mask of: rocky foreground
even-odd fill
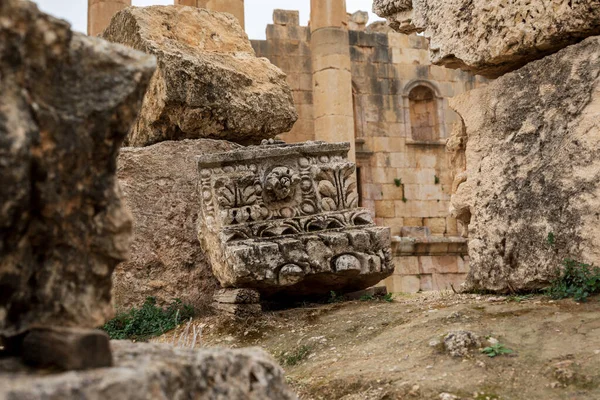
[[[375,300],[306,305],[302,308],[268,313],[261,319],[233,325],[216,318],[206,318],[193,321],[203,329],[202,346],[260,346],[270,352],[284,368],[289,382],[302,399],[381,400],[385,399],[500,400],[537,400],[560,399],[594,400],[600,398],[600,300],[597,296],[582,304],[567,300],[555,301],[543,296],[496,296],[458,295],[446,292],[396,297],[392,303]],[[480,352],[480,348],[492,346],[496,343],[513,352],[491,357]],[[173,337],[171,332],[157,340],[171,342]]]

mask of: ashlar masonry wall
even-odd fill
[[[349,39],[352,73],[356,156],[361,204],[375,213],[377,223],[391,227],[395,242],[396,272],[386,283],[390,291],[409,291],[446,289],[459,286],[468,270],[465,239],[459,237],[456,220],[448,215],[452,180],[449,157],[445,149],[445,143],[458,117],[448,106],[448,98],[486,83],[482,79],[465,72],[431,65],[429,61],[428,42],[425,37],[391,32],[384,33],[361,30],[349,30]],[[310,28],[299,25],[298,11],[275,10],[274,23],[267,26],[267,39],[251,41],[258,56],[266,57],[285,72],[293,93],[299,119],[291,131],[281,136],[288,142],[315,140]]]

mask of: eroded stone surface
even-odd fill
[[[256,142],[290,130],[297,118],[290,89],[286,82],[284,73],[265,59],[256,57],[248,38],[233,15],[193,7],[179,6],[154,6],[150,7],[131,7],[117,13],[102,36],[111,41],[121,43],[156,56],[158,60],[158,67],[145,97],[140,116],[127,141],[128,146],[143,146],[166,140],[209,138],[221,139],[244,143]]]
[[[375,13],[387,19],[393,28],[403,33],[422,32],[431,39],[430,54],[433,63],[452,68],[461,68],[491,78],[497,77],[507,72],[515,70],[533,60],[539,59],[569,45],[576,43],[589,36],[600,35],[600,2],[596,0],[564,1],[532,0],[375,0],[373,7]]]
[[[288,296],[325,294],[332,290],[352,291],[371,286],[392,273],[389,228],[375,226],[368,210],[357,207],[358,198],[354,173],[355,165],[346,159],[349,148],[348,143],[328,144],[321,141],[295,145],[275,144],[249,147],[238,151],[199,157],[201,204],[201,216],[199,226],[199,238],[210,259],[215,275],[224,287],[245,287],[258,289],[263,295],[270,296],[282,291]]]
[[[224,399],[287,400],[298,399],[286,384],[283,370],[261,349],[230,350],[222,349],[191,350],[175,348],[165,345],[112,341],[111,345],[115,361],[115,367],[81,372],[38,374],[25,368],[15,359],[0,359],[0,399],[22,400],[33,399],[59,400],[76,398],[85,400],[90,399],[139,400],[156,399],[200,398],[209,400]]]
[[[457,152],[465,150],[466,170],[456,175],[451,203],[456,216],[468,224],[469,238],[470,272],[467,279],[467,289],[506,292],[539,289],[546,286],[564,260],[568,258],[598,265],[600,261],[600,221],[598,211],[600,207],[600,91],[600,38],[595,36],[493,81],[487,86],[458,96],[451,100],[451,106],[463,117],[463,129],[457,129],[453,147]],[[454,157],[460,169],[464,165],[459,154]]]
[[[470,351],[481,346],[481,340],[475,333],[468,331],[455,331],[447,334],[444,338],[443,342],[445,350],[453,357],[465,357],[469,355]]]
[[[41,13],[32,2],[4,0],[0,5],[0,335],[10,336],[22,332],[32,326],[65,326],[98,327],[113,313],[110,301],[111,275],[116,264],[127,258],[131,228],[131,215],[123,208],[115,176],[117,152],[138,112],[145,90],[155,68],[154,57],[99,39],[73,33],[67,23]]]
[[[133,229],[134,237],[129,260],[118,265],[114,275],[114,301],[117,309],[128,309],[142,304],[148,296],[156,297],[159,304],[168,304],[176,298],[193,305],[198,312],[205,310],[212,300],[213,291],[220,285],[213,275],[207,259],[198,242],[196,228],[198,215],[197,176],[196,157],[201,154],[221,153],[242,147],[233,143],[206,139],[169,141],[141,148],[129,147],[122,148],[119,155],[117,176],[122,187],[126,205],[132,212],[134,219]]]

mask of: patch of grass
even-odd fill
[[[497,343],[493,345],[485,348],[481,350],[481,352],[491,358],[501,355],[509,354],[513,353],[513,350],[506,348],[503,344],[499,343]]]
[[[342,295],[338,295],[335,291],[331,291],[330,294],[328,301],[328,303],[337,303],[341,302],[345,300],[345,297]]]
[[[362,295],[359,299],[361,301],[378,301],[393,302],[393,294],[391,293],[386,293],[385,295],[377,294],[378,295],[366,294]]]
[[[517,302],[519,303],[526,300],[532,299],[535,296],[532,294],[527,294],[525,295],[514,295],[508,296],[507,300],[510,302]]]
[[[394,183],[397,187],[401,187],[402,185],[402,180],[400,178],[396,178],[394,179]]]
[[[126,312],[117,313],[116,317],[106,323],[101,329],[108,333],[111,339],[145,341],[152,337],[161,335],[175,328],[182,322],[194,316],[194,310],[192,306],[183,304],[181,300],[175,299],[168,307],[164,309],[156,305],[156,299],[153,297],[148,297],[140,309],[134,308]]]
[[[440,178],[436,175],[434,175],[434,182],[436,185],[440,183]]]
[[[553,246],[554,245],[556,240],[555,235],[553,232],[549,232],[547,238],[547,243],[551,246]]]
[[[600,292],[600,268],[568,259],[564,261],[564,267],[560,272],[558,277],[552,282],[550,287],[546,290],[546,294],[550,297],[554,299],[572,298],[578,302],[585,302],[590,295]]]
[[[279,363],[288,366],[292,366],[296,365],[308,357],[311,351],[310,347],[306,345],[302,345],[289,353],[285,352],[280,353],[278,359]]]

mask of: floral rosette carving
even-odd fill
[[[291,168],[285,167],[276,167],[266,176],[264,184],[264,189],[267,195],[274,201],[282,201],[289,200],[294,194],[297,186],[301,179],[299,174]]]

